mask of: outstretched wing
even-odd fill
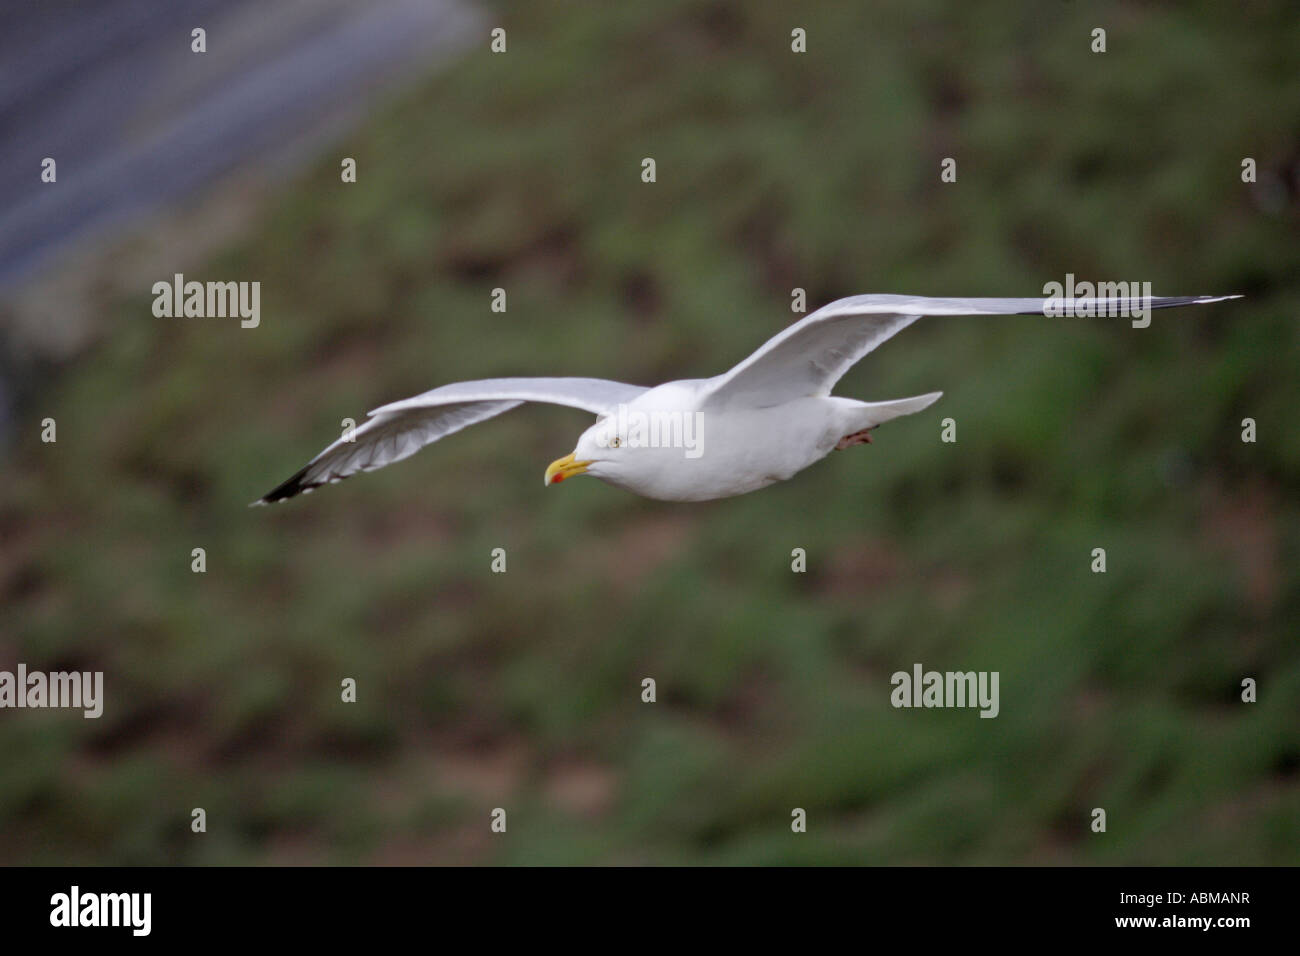
[[[780,332],[735,367],[711,380],[705,388],[704,406],[744,404],[760,407],[778,404],[801,397],[829,394],[832,387],[848,370],[872,350],[924,315],[1044,314],[1048,304],[1063,311],[1052,314],[1088,314],[1130,314],[1141,307],[1154,309],[1221,301],[1235,296],[1160,297],[1119,299],[965,298],[937,298],[877,294],[854,296],[836,300]]]
[[[253,504],[267,504],[308,492],[322,484],[337,482],[359,471],[372,471],[413,455],[419,449],[464,428],[503,413],[525,402],[540,402],[575,407],[601,416],[642,394],[647,388],[602,379],[582,378],[504,378],[455,383],[375,409],[367,421],[326,448],[297,473]]]

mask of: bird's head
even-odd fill
[[[580,436],[573,452],[551,463],[545,471],[544,482],[547,486],[559,483],[568,478],[583,474],[590,474],[596,477],[614,477],[630,451],[626,437],[618,433],[615,419],[611,416],[599,420]]]

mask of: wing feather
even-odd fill
[[[267,504],[309,492],[323,484],[337,482],[358,472],[372,471],[413,455],[421,448],[465,428],[501,414],[529,401],[569,406],[602,415],[646,392],[644,387],[599,379],[581,378],[504,378],[455,383],[372,410],[368,420],[352,432],[331,444],[295,474],[253,504]]]
[[[761,407],[784,403],[795,398],[829,394],[835,383],[864,356],[922,316],[1016,314],[1047,314],[1049,304],[1074,312],[1101,308],[1114,310],[1106,314],[1127,314],[1137,308],[1164,308],[1221,301],[1237,296],[1158,297],[1117,299],[969,298],[935,298],[874,293],[835,300],[779,333],[744,360],[707,384],[703,401],[706,407],[738,403]]]

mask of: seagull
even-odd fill
[[[873,293],[837,299],[786,328],[729,370],[712,378],[677,380],[651,388],[595,378],[500,378],[454,383],[374,409],[365,423],[345,434],[253,505],[278,502],[361,472],[372,471],[411,456],[422,447],[531,401],[573,407],[597,415],[596,422],[579,436],[574,451],[547,466],[543,484],[550,486],[584,474],[648,498],[670,501],[701,501],[741,495],[788,479],[838,449],[872,442],[871,431],[886,421],[925,410],[942,396],[942,391],[889,401],[865,402],[829,394],[836,383],[859,360],[923,316],[1028,314],[1051,315],[1132,315],[1144,310],[1217,302],[1240,296],[1109,298],[935,298]]]

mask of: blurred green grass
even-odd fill
[[[108,706],[99,722],[55,712],[7,712],[1,720],[0,857],[4,862],[999,863],[1295,864],[1300,857],[1298,476],[1300,144],[1300,25],[1286,4],[1021,4],[971,9],[926,0],[861,8],[825,1],[789,12],[770,4],[507,5],[508,55],[479,51],[402,97],[285,190],[245,241],[210,262],[202,277],[261,280],[263,325],[152,319],[147,292],[113,305],[108,335],[23,412],[58,419],[59,443],[42,446],[28,427],[0,491],[2,662],[106,671]],[[270,510],[244,508],[337,434],[342,418],[447,381],[511,374],[596,375],[643,383],[720,372],[790,321],[790,289],[807,288],[811,308],[842,294],[1031,295],[1065,276],[1152,281],[1157,294],[1246,292],[1246,301],[1156,317],[1144,332],[1117,320],[926,319],[861,364],[836,391],[872,400],[943,388],[943,402],[784,484],[747,497],[690,507],[642,501],[591,480],[543,490],[541,469],[569,448],[587,418],[567,410],[531,407],[457,436],[402,465]],[[891,709],[889,675],[918,661],[933,669],[1001,671],[1001,715]],[[338,155],[358,158],[359,183],[338,182]],[[1260,160],[1261,184],[1240,183],[1241,157]],[[1259,679],[1259,703],[1237,701],[1242,677]],[[507,807],[509,835],[489,834],[488,814]],[[1108,27],[1108,54],[1087,51],[1095,25]],[[358,703],[339,704],[339,680],[357,678]],[[190,808],[208,810],[208,834],[189,833]],[[789,53],[792,27],[808,30],[809,54]],[[1092,807],[1108,809],[1108,833],[1087,831]],[[1091,548],[1107,548],[1108,574],[1089,573]],[[508,549],[509,572],[488,573],[492,548]],[[938,182],[944,156],[958,158],[958,183]],[[1259,421],[1258,444],[1238,440],[1243,416]],[[809,833],[789,833],[794,806],[808,809]],[[656,157],[658,183],[639,182],[641,157]],[[937,440],[944,416],[959,422],[955,446]],[[659,703],[639,702],[644,676],[657,679]],[[808,549],[808,573],[790,573],[793,547]],[[509,290],[508,313],[488,311],[496,286]],[[207,549],[207,574],[189,572],[193,547]]]

